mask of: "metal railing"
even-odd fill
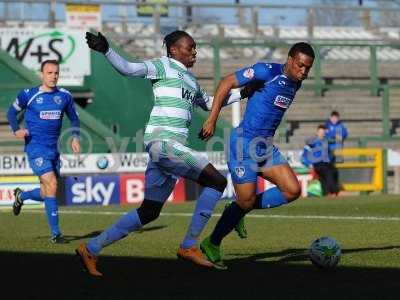
[[[372,96],[378,96],[383,89],[383,86],[380,81],[379,76],[379,62],[377,54],[378,47],[391,47],[396,49],[400,49],[400,43],[396,44],[386,44],[377,42],[372,44],[363,42],[352,42],[344,41],[342,42],[336,41],[334,42],[320,42],[312,43],[316,55],[313,67],[313,82],[312,87],[316,96],[323,96],[324,92],[332,88],[343,88],[352,89],[360,87],[369,89]],[[353,84],[345,86],[341,85],[335,85],[325,81],[325,77],[322,71],[322,65],[325,61],[320,57],[321,48],[328,47],[334,48],[337,47],[343,48],[364,47],[369,49],[369,80],[364,84]],[[269,40],[259,41],[253,41],[249,39],[242,40],[234,39],[225,40],[215,39],[209,42],[198,42],[199,47],[211,47],[213,51],[214,83],[215,89],[221,78],[221,49],[228,48],[243,48],[260,47],[273,48],[284,47],[288,48],[292,45],[286,42],[278,41],[274,42]],[[400,88],[400,86],[391,86],[396,88]]]
[[[304,5],[282,4],[277,5],[267,4],[204,3],[200,1],[196,2],[180,1],[161,3],[146,1],[145,5],[151,7],[153,13],[151,17],[141,18],[135,13],[138,5],[143,5],[145,2],[129,0],[89,0],[85,1],[77,0],[2,0],[2,5],[1,21],[12,20],[23,22],[27,20],[47,20],[49,26],[54,27],[57,22],[65,21],[64,6],[68,4],[93,4],[101,6],[103,23],[112,22],[120,22],[125,29],[127,23],[138,22],[152,23],[156,34],[160,34],[162,23],[182,27],[198,22],[210,24],[225,24],[230,23],[250,27],[253,35],[257,36],[259,26],[267,24],[277,26],[283,23],[288,23],[291,19],[296,18],[296,24],[307,25],[309,38],[314,38],[314,26],[324,22],[329,26],[337,26],[346,25],[350,20],[353,25],[369,28],[386,26],[387,16],[395,17],[400,14],[400,6],[387,6],[388,1],[380,1],[386,5],[366,6],[357,6],[355,0],[353,5],[349,2],[344,2],[340,5]],[[44,5],[39,18],[33,14],[27,5]],[[163,6],[171,12],[171,17],[164,17],[162,13]],[[112,14],[106,14],[107,8],[115,8],[119,8]],[[326,23],[328,18],[323,18],[324,14],[331,14],[331,23]],[[349,20],[344,20],[339,17],[351,13]],[[218,15],[216,11],[223,12]],[[12,6],[19,5],[16,9]],[[296,13],[294,18],[292,12]]]

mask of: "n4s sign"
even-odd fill
[[[67,31],[51,29],[26,29],[4,28],[0,30],[0,47],[12,56],[20,61],[27,67],[35,71],[38,71],[42,62],[49,59],[54,59],[60,61],[60,76],[59,85],[82,85],[84,75],[90,75],[90,52],[84,41],[84,32],[72,30]]]

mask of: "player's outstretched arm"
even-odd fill
[[[239,87],[239,84],[234,73],[232,73],[221,80],[219,84],[215,93],[212,106],[211,111],[208,118],[204,123],[202,129],[201,135],[202,139],[207,140],[213,136],[217,120],[222,106],[225,100],[228,97],[230,90]]]
[[[99,31],[97,35],[93,34],[90,32],[86,32],[86,36],[85,36],[87,44],[88,44],[89,48],[95,51],[105,54],[108,52],[109,48],[109,44],[107,40],[104,35],[103,36]]]
[[[89,48],[95,51],[105,54],[106,58],[111,64],[119,73],[123,75],[129,76],[146,77],[148,69],[144,62],[130,62],[126,60],[111,48],[109,46],[107,39],[99,32],[97,36],[87,31],[86,36],[86,40]]]

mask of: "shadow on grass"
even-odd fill
[[[77,241],[92,238],[97,236],[103,231],[101,230],[97,230],[83,235],[64,235],[64,237],[67,243],[74,242],[72,241]],[[163,229],[167,227],[166,225],[162,225],[158,226],[151,226],[143,228],[134,233],[137,234],[153,231],[159,230]],[[49,239],[50,241],[50,236],[39,236],[36,238],[40,240],[45,239]]]
[[[83,271],[76,256],[63,254],[23,253],[0,251],[0,268],[2,275],[2,295],[11,295],[17,299],[198,299],[318,299],[341,299],[345,298],[360,299],[398,299],[400,269],[392,268],[339,267],[329,272],[324,272],[307,263],[301,264],[292,262],[305,253],[303,249],[289,249],[280,252],[259,254],[250,257],[228,260],[229,270],[225,271],[199,268],[186,262],[173,259],[138,257],[122,257],[102,256],[99,263],[99,269],[106,275],[102,278],[93,278]],[[277,262],[257,261],[257,259],[282,256],[282,260]],[[369,251],[362,249],[349,249],[349,251]],[[292,257],[292,260],[285,260],[284,257]],[[386,247],[381,250],[394,248]]]
[[[274,252],[258,253],[251,255],[240,253],[232,253],[231,255],[239,258],[234,259],[230,261],[254,262],[255,261],[262,260],[270,258],[275,258],[280,257],[279,262],[291,262],[308,261],[309,259],[308,253],[308,249],[295,249],[286,249],[282,251]],[[348,249],[342,249],[342,254],[358,252],[376,251],[395,250],[400,250],[400,246],[387,246],[383,247],[371,247]]]

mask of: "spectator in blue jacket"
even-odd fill
[[[324,195],[334,196],[338,194],[340,189],[339,186],[338,176],[338,172],[334,164],[334,158],[333,153],[329,145],[329,141],[326,136],[326,127],[322,124],[318,126],[316,136],[311,138],[307,140],[301,158],[302,163],[306,166],[314,169],[318,176],[321,183],[322,190]]]
[[[345,140],[348,136],[348,131],[347,129],[340,119],[340,114],[336,111],[332,111],[329,119],[325,122],[326,132],[326,136],[329,141],[331,151],[332,150],[333,151],[337,149],[343,148],[343,145]]]

